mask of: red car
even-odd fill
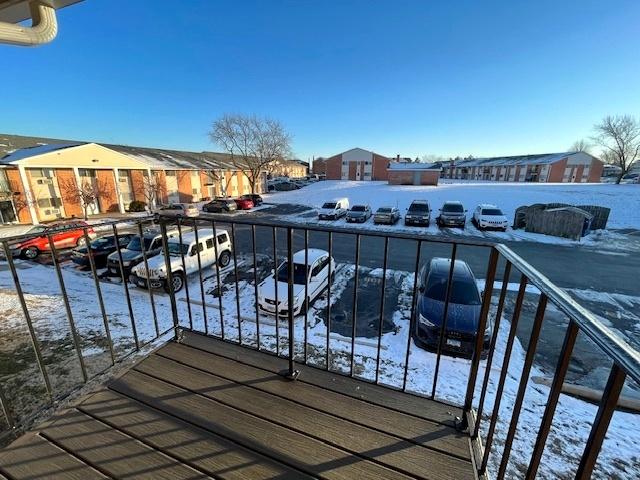
[[[95,237],[93,229],[86,223],[82,221],[70,221],[36,226],[28,231],[26,235],[34,235],[29,238],[11,246],[12,256],[15,258],[22,256],[27,259],[34,259],[42,252],[49,251],[50,247],[48,236],[51,235],[52,241],[56,249],[76,247],[85,245],[85,241],[83,228],[87,228],[87,233],[91,239]]]
[[[239,198],[234,199],[239,210],[248,210],[253,208],[254,207],[254,203],[252,199],[243,197],[239,197]]]

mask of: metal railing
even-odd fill
[[[63,255],[52,234],[47,237],[51,265],[58,283],[83,384],[168,333],[178,336],[181,329],[197,332],[288,359],[287,378],[297,378],[299,365],[320,368],[435,400],[439,383],[448,381],[440,375],[448,335],[447,321],[451,303],[456,260],[470,255],[461,250],[470,249],[485,280],[476,333],[472,337],[473,346],[460,404],[463,414],[457,426],[483,446],[474,451],[478,473],[485,473],[493,450],[499,412],[527,287],[537,287],[539,295],[503,451],[499,454],[498,479],[505,476],[545,314],[550,303],[568,318],[569,322],[526,475],[529,480],[536,477],[579,331],[585,335],[614,363],[578,467],[577,478],[590,478],[626,377],[640,383],[640,355],[553,283],[504,245],[453,237],[423,236],[402,232],[282,222],[267,222],[248,216],[209,215],[193,219],[163,219],[159,223],[166,276],[163,291],[132,292],[118,238],[125,230],[142,236],[152,217],[93,225],[115,237],[121,285],[133,338],[133,348],[126,352],[113,339],[108,304],[103,293],[105,278],[89,254],[90,279],[81,275],[73,280],[90,282],[95,292],[108,349],[109,365],[93,374],[88,372],[81,336],[67,290]],[[338,287],[332,282],[338,268],[329,260],[326,291],[319,296],[327,305],[313,310],[314,319],[325,323],[326,343],[311,340],[310,334],[319,328],[309,326],[311,306],[319,300],[310,296],[308,271],[304,284],[304,309],[296,316],[293,260],[296,242],[301,248],[307,265],[310,249],[323,244],[331,260],[338,249],[345,265],[345,237],[353,238],[353,269],[350,316],[350,339],[343,336],[348,349],[332,347],[332,304]],[[411,359],[417,345],[412,341],[423,266],[427,256],[444,252],[450,261],[443,310],[433,362],[433,378],[427,388],[409,388],[409,380],[425,373],[412,371]],[[384,332],[388,294],[393,244],[405,257],[404,280],[411,312],[403,325],[407,333],[402,358],[383,359],[382,352],[390,336],[399,331]],[[69,394],[71,389],[55,391],[47,364],[11,247],[34,236],[25,235],[1,240],[6,262],[21,308],[35,359],[49,402]],[[365,291],[362,283],[379,268],[379,296],[369,300],[378,307],[374,340],[367,344],[376,354],[357,361],[359,298]],[[506,345],[490,415],[484,416],[498,334],[504,326],[509,279],[519,272],[520,281],[510,317]],[[180,247],[179,265],[172,265],[168,229],[177,229],[177,241],[182,244],[184,227],[189,228],[199,246],[203,230],[214,231],[215,262],[210,272],[203,266],[202,249],[196,247],[194,256]],[[259,306],[260,265],[272,264],[274,280],[281,265],[287,264],[286,292],[278,292],[278,281],[274,281],[276,316],[267,316]],[[30,415],[13,411],[12,402],[19,393],[12,389],[10,396],[4,382],[0,384],[0,405],[6,421],[6,435],[29,423]],[[221,267],[218,232],[224,231],[231,237],[231,265]],[[142,321],[154,323],[151,337],[140,340],[138,327]],[[382,256],[371,260],[371,238],[381,244]],[[148,281],[150,277],[149,259],[143,247],[141,263]],[[187,269],[188,255],[196,257],[197,268],[190,276]],[[175,291],[174,276],[181,276],[184,296]],[[168,312],[172,324],[162,331],[160,323]],[[396,377],[383,368],[383,362],[395,364]],[[492,305],[496,281],[502,280],[496,304]],[[88,228],[83,229],[82,237],[88,245],[91,241]],[[280,299],[286,299],[286,314],[280,314]],[[243,326],[254,323],[256,329],[243,333]],[[365,365],[374,364],[373,371],[362,372]],[[489,343],[483,333],[491,325]],[[247,277],[240,292],[241,273]],[[296,338],[296,328],[302,327],[304,333]],[[136,313],[144,306],[145,318]],[[233,284],[230,290],[225,290],[225,282]],[[363,263],[373,265],[367,273]],[[480,375],[482,383],[478,392],[477,383]]]

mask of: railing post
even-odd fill
[[[610,422],[616,407],[620,393],[623,387],[626,376],[625,371],[615,363],[613,364],[598,410],[575,477],[578,480],[586,480],[590,479]]]
[[[166,220],[160,219],[160,226],[162,239],[162,243],[165,266],[167,272],[168,292],[169,293],[171,310],[174,328],[174,338],[178,340],[178,333],[179,323],[175,293],[173,287],[173,278],[171,268],[171,263],[169,253]],[[149,283],[147,288],[151,288]],[[150,278],[146,281],[150,282]]]
[[[379,310],[379,323],[377,349],[375,379],[376,385],[379,381],[380,360],[381,352],[381,346],[384,322],[385,294],[386,288],[387,264],[389,237],[385,237],[384,241],[383,258],[383,263],[382,280]]]
[[[414,326],[416,307],[416,299],[419,280],[420,258],[421,256],[422,240],[418,240],[417,245],[416,259],[414,267],[411,310],[409,321],[408,335],[406,347],[406,352],[403,376],[402,391],[405,392],[408,378],[408,373],[411,349],[412,329]]]
[[[495,247],[492,246],[488,265],[481,311],[480,313],[478,329],[476,336],[476,342],[472,358],[467,389],[463,411],[462,427],[466,427],[468,423],[467,415],[471,412],[475,387],[484,340],[484,335],[490,307],[495,277],[499,255]]]
[[[355,357],[355,340],[357,332],[357,312],[359,273],[360,247],[360,234],[356,234],[356,239],[355,264],[354,286],[352,312],[352,324],[351,353],[350,372],[350,376],[353,376]]]
[[[140,238],[140,242],[144,268],[147,279],[151,276],[149,274],[148,259],[147,254],[144,242],[144,233],[142,227],[142,221],[138,223],[138,234]],[[156,338],[160,336],[160,330],[158,322],[157,313],[155,305],[155,301],[152,288],[148,288],[148,295],[153,317],[155,332],[156,330]]]
[[[288,294],[287,303],[288,325],[288,347],[289,353],[287,378],[294,380],[298,377],[299,371],[295,369],[294,359],[295,349],[294,313],[294,273],[293,250],[293,230],[291,227],[287,227],[287,272]]]
[[[136,350],[140,350],[140,344],[131,301],[128,286],[128,280],[125,274],[125,269],[121,249],[119,243],[119,236],[118,236],[116,224],[114,223],[112,227],[118,257],[122,283],[124,288],[126,301],[131,322],[133,336]]]
[[[3,391],[3,390],[0,384],[0,406],[2,410],[6,420],[7,424],[10,429],[15,429],[15,421],[12,414],[10,410],[9,404]]]

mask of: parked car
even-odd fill
[[[454,265],[449,307],[447,312],[446,325],[443,344],[443,351],[457,355],[470,356],[473,352],[478,331],[481,302],[481,294],[478,288],[476,280],[469,266],[464,261],[456,260]],[[420,273],[419,294],[417,309],[417,317],[412,330],[414,340],[418,346],[432,350],[437,349],[441,330],[447,291],[447,286],[451,264],[451,259],[435,257],[431,260],[427,268],[423,268]],[[485,332],[481,332],[484,336],[484,349],[488,348],[491,332],[490,323]]]
[[[172,277],[172,285],[169,285],[164,255],[157,255],[148,261],[148,273],[144,264],[140,264],[132,269],[131,282],[143,288],[163,288],[168,292],[172,286],[174,292],[179,292],[183,288],[188,276],[198,271],[199,267],[204,268],[217,264],[221,267],[229,265],[231,259],[232,247],[228,232],[223,229],[216,229],[215,234],[213,230],[198,230],[198,243],[195,239],[195,232],[191,232],[183,236],[182,241],[175,237],[169,239],[167,245],[170,258],[170,265]],[[198,263],[198,250],[200,254],[200,263]],[[214,244],[214,238],[217,243],[217,248]],[[218,255],[216,259],[216,247]]]
[[[248,198],[242,197],[241,197],[234,199],[234,200],[239,210],[249,210],[253,208],[254,206],[253,200]]]
[[[83,267],[90,267],[90,256],[92,257],[96,268],[105,268],[107,264],[108,255],[116,251],[116,241],[114,235],[107,235],[96,239],[91,242],[89,246],[78,247],[73,250],[71,258],[74,263]],[[134,234],[125,233],[118,235],[118,240],[120,247],[124,249],[135,236]]]
[[[400,217],[400,213],[398,207],[381,207],[374,213],[373,218],[374,224],[387,224],[392,225],[396,223]]]
[[[472,221],[479,230],[492,229],[506,231],[508,227],[508,219],[496,205],[490,204],[479,204],[475,210],[472,219]]]
[[[263,198],[258,194],[246,194],[241,196],[241,198],[249,199],[249,200],[253,201],[254,206],[259,206],[263,204]]]
[[[344,216],[345,216],[349,208],[349,202],[347,198],[339,198],[324,203],[318,212],[318,218],[321,220],[335,220]]]
[[[275,183],[273,186],[273,190],[278,191],[289,191],[296,190],[301,188],[300,186],[293,182],[278,182],[280,183]]]
[[[195,204],[187,203],[173,203],[168,205],[160,206],[153,211],[154,215],[157,217],[166,215],[180,217],[196,217],[200,214]]]
[[[11,245],[11,253],[14,258],[23,257],[30,260],[37,258],[40,253],[49,251],[51,249],[48,237],[50,236],[53,244],[56,249],[68,248],[86,245],[83,228],[87,228],[87,232],[90,239],[95,238],[95,233],[91,227],[85,221],[66,221],[45,225],[39,225],[32,228],[26,233],[34,236]]]
[[[418,225],[429,226],[430,224],[431,209],[428,200],[414,200],[409,207],[406,214],[404,218],[404,224],[408,226],[409,225]]]
[[[305,263],[305,249],[293,254],[293,287],[294,291],[293,314],[296,315],[304,313],[307,305],[311,305],[320,294],[329,285],[329,262],[331,262],[331,283],[335,276],[335,261],[330,257],[328,252],[323,249],[307,249],[307,263]],[[288,278],[289,270],[287,262],[283,262],[272,274],[258,286],[258,303],[260,310],[275,315],[277,310],[279,316],[287,316],[289,311],[288,298]],[[278,292],[278,297],[276,303],[276,283]],[[308,298],[305,298],[305,290],[308,290]]]
[[[160,253],[162,248],[162,237],[160,229],[155,228],[144,231],[142,239],[139,235],[134,235],[126,247],[120,250],[125,278],[128,277],[133,267],[143,262],[144,258],[143,253],[144,250],[148,260]],[[119,256],[117,250],[107,256],[107,273],[110,275],[121,275]],[[172,229],[167,231],[167,236],[171,238],[179,236],[178,229]],[[183,233],[190,231],[186,226],[181,229]]]
[[[203,211],[210,213],[230,213],[234,212],[239,208],[233,198],[217,198],[202,206]]]
[[[440,213],[436,220],[438,227],[459,227],[463,229],[465,228],[466,220],[466,214],[467,212],[461,202],[457,201],[446,201],[440,210]]]
[[[636,184],[640,183],[640,173],[628,173],[622,177],[620,183],[627,184]]]
[[[350,208],[346,215],[346,221],[349,222],[363,223],[367,221],[372,215],[371,207],[368,205],[355,205]]]

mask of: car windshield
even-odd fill
[[[327,202],[323,204],[322,208],[325,209],[334,209],[336,205],[336,203],[334,202]]]
[[[357,205],[355,206],[353,206],[351,210],[355,212],[362,212],[366,211],[366,207],[365,206]]]
[[[445,204],[443,207],[443,212],[458,213],[462,213],[463,211],[463,206],[460,204]]]
[[[377,211],[377,213],[391,213],[392,211],[392,209],[390,208],[379,208]]]
[[[126,248],[129,250],[136,251],[142,251],[141,241],[139,236],[134,236],[128,244]],[[151,238],[144,238],[144,249],[145,251],[149,250],[150,246],[151,246],[152,240]]]
[[[189,251],[189,245],[180,243],[169,242],[168,247],[169,255],[174,256],[179,256],[182,254],[186,255]]]
[[[453,304],[474,305],[478,305],[481,303],[476,284],[467,280],[463,280],[454,278],[452,283],[453,287],[450,300]],[[446,276],[440,277],[431,276],[425,292],[425,296],[431,299],[444,302],[446,297],[447,282],[448,278]]]
[[[501,210],[499,209],[489,208],[491,209],[482,209],[482,215],[493,216],[502,216],[503,214]]]
[[[106,248],[115,244],[114,239],[114,237],[101,237],[91,242],[91,247],[95,249],[101,249]]]
[[[41,233],[45,232],[46,228],[47,227],[41,226],[35,226],[30,229],[29,229],[27,233],[30,234],[34,234]]]
[[[410,206],[409,211],[414,212],[427,212],[428,210],[428,205],[424,203],[415,203]]]
[[[303,264],[294,263],[293,274],[293,283],[298,285],[302,284],[302,285],[306,284],[306,278],[308,270],[308,267]],[[277,281],[288,283],[288,263],[283,263],[279,268],[277,274]]]

